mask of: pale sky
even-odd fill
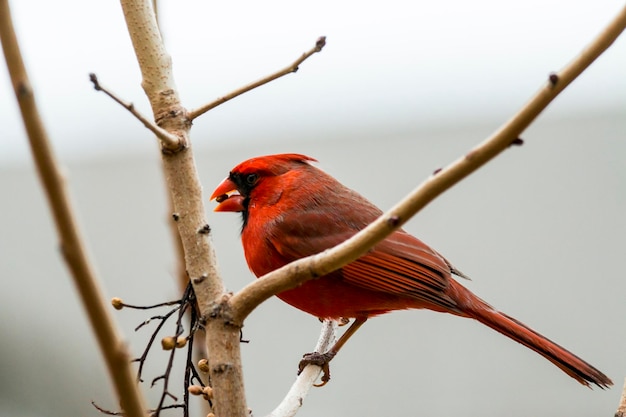
[[[300,71],[226,104],[196,121],[192,136],[195,144],[243,144],[247,141],[321,136],[334,131],[358,132],[372,128],[384,130],[424,124],[453,123],[489,119],[505,121],[540,87],[549,73],[561,68],[595,36],[623,5],[621,0],[580,1],[542,0],[507,2],[490,0],[409,2],[335,1],[296,2],[287,0],[222,2],[186,1],[162,1],[161,17],[167,47],[173,58],[176,81],[185,106],[191,109],[286,65],[312,46],[319,35],[327,36],[327,47],[301,66]],[[141,78],[118,1],[38,0],[10,1],[21,46],[40,107],[52,139],[62,157],[152,147],[152,136],[122,108],[91,88],[87,74],[94,71],[103,83],[148,115],[151,111],[140,86]],[[623,35],[610,49],[549,108],[551,115],[626,111],[626,41]],[[28,159],[24,133],[5,65],[0,66],[0,164]]]

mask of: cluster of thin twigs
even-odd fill
[[[138,325],[134,331],[138,331],[153,322],[158,321],[141,355],[131,361],[138,363],[137,378],[138,382],[144,382],[143,373],[149,354],[152,349],[159,334],[171,318],[175,317],[175,330],[171,336],[166,336],[161,339],[161,347],[165,350],[170,352],[164,372],[160,375],[153,378],[149,387],[153,387],[162,380],[162,393],[157,407],[149,412],[151,416],[158,417],[163,410],[179,408],[183,410],[183,417],[189,417],[189,404],[190,392],[198,395],[206,394],[209,389],[204,383],[196,366],[193,361],[193,354],[194,338],[198,330],[204,330],[197,311],[195,294],[192,287],[189,283],[180,299],[147,306],[132,305],[125,303],[119,298],[113,298],[112,303],[113,307],[119,310],[126,308],[141,310],[151,310],[162,307],[173,306],[167,313],[152,316]],[[185,371],[183,381],[183,401],[179,402],[179,397],[170,391],[170,383],[172,370],[176,352],[185,347],[187,348],[186,354]],[[121,415],[124,413],[107,410],[92,403],[101,412],[108,415]],[[185,336],[184,316],[189,311],[189,330]],[[165,404],[168,398],[174,402],[170,404]],[[208,396],[204,396],[211,405],[211,400]]]

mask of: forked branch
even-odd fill
[[[101,91],[104,93],[116,102],[125,108],[147,128],[151,131],[169,148],[175,149],[179,144],[179,139],[174,135],[170,134],[167,130],[163,129],[139,112],[135,107],[133,103],[124,101],[111,91],[101,85],[95,73],[90,73],[89,77],[96,91]]]
[[[227,325],[228,319],[219,308],[228,301],[218,269],[212,243],[209,238],[211,230],[205,219],[202,192],[190,146],[189,133],[192,120],[210,109],[243,93],[296,70],[301,63],[314,53],[319,52],[324,46],[324,39],[320,38],[314,47],[285,69],[240,89],[196,111],[189,112],[182,106],[175,86],[170,57],[164,47],[152,6],[148,0],[122,0],[121,4],[142,75],[142,85],[151,105],[159,130],[144,117],[138,118],[161,139],[163,167],[172,203],[172,214],[184,253],[186,272],[193,286],[201,316],[206,320],[207,341],[210,379],[216,400],[214,411],[216,415],[245,417],[247,413],[239,348],[239,327]],[[121,104],[132,112],[133,106],[116,99]],[[170,137],[176,138],[177,142],[171,141]]]
[[[122,7],[128,30],[142,74],[142,85],[152,107],[154,118],[159,126],[179,140],[175,145],[161,140],[164,172],[173,207],[172,215],[184,250],[186,272],[193,286],[201,316],[206,320],[207,344],[210,367],[209,373],[215,397],[214,411],[217,416],[246,417],[248,413],[244,393],[239,344],[239,327],[228,325],[229,321],[220,306],[227,304],[228,296],[224,294],[224,287],[217,266],[214,249],[210,238],[210,228],[206,221],[201,188],[190,144],[189,133],[192,119],[214,107],[217,103],[190,114],[181,104],[174,80],[170,57],[164,46],[151,3],[147,0],[121,0]],[[321,38],[313,49],[283,71],[287,73],[296,71],[299,64],[323,47],[324,42]],[[244,92],[282,76],[280,72],[230,94],[223,102]]]

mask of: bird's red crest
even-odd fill
[[[302,154],[290,153],[280,154],[262,156],[249,159],[241,163],[234,168],[233,168],[232,172],[245,173],[249,171],[264,172],[270,173],[275,175],[279,175],[287,171],[293,167],[294,163],[305,163],[309,161],[313,162],[317,162],[317,160],[311,157]]]

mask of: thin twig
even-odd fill
[[[322,253],[298,260],[255,280],[233,296],[230,300],[233,316],[236,322],[241,323],[254,308],[271,296],[285,290],[297,287],[307,280],[327,274],[357,259],[372,247],[400,227],[414,215],[441,194],[466,177],[513,144],[520,144],[519,136],[559,93],[577,77],[603,52],[610,46],[626,27],[626,6],[618,14],[587,48],[560,72],[551,74],[547,82],[525,106],[489,138],[446,168],[439,170],[405,198],[367,227],[351,238],[341,244]]]
[[[322,36],[317,39],[315,46],[308,51],[304,53],[290,65],[263,78],[240,88],[209,103],[198,108],[190,111],[188,115],[189,120],[193,120],[201,115],[214,108],[240,95],[288,74],[297,72],[300,64],[314,54],[320,52],[325,45],[326,40],[326,36]]]
[[[181,299],[172,301],[163,302],[151,305],[146,306],[129,304],[125,303],[119,298],[115,297],[112,303],[117,310],[121,310],[123,308],[127,308],[139,310],[145,310],[154,309],[159,307],[170,306],[179,304],[183,303],[184,299],[185,298]]]
[[[146,411],[145,401],[137,387],[131,368],[126,345],[121,337],[111,317],[109,307],[103,296],[92,264],[88,257],[76,220],[60,167],[52,148],[38,110],[14,30],[9,7],[8,0],[0,0],[0,37],[9,72],[30,143],[31,151],[51,209],[60,240],[61,251],[71,273],[114,384],[120,402],[126,416],[143,417]]]
[[[195,333],[198,329],[198,319],[196,310],[193,307],[190,311],[190,316],[191,327],[188,338],[186,360],[183,389],[183,405],[184,403],[183,417],[189,417],[190,394],[189,389],[195,379],[201,387],[204,387],[205,385],[195,367],[193,360],[195,344]],[[210,410],[211,404],[209,400],[206,405],[207,409],[207,415]]]
[[[163,381],[163,391],[159,403],[153,417],[159,417],[160,413],[164,408],[164,403],[167,396],[171,397],[174,401],[178,401],[177,397],[169,392],[169,381],[176,351],[176,346],[171,350],[165,372],[162,376],[155,378],[152,382],[152,386],[157,382],[155,381],[162,379]],[[173,339],[177,339],[183,332],[183,328],[182,323],[186,309],[190,307],[190,303],[186,303],[181,306],[177,320],[177,329]],[[187,410],[188,404],[183,404],[183,408]],[[191,291],[191,286],[188,287]]]
[[[152,379],[151,388],[159,381],[163,380],[163,387],[159,403],[151,413],[151,417],[158,417],[161,411],[170,407],[164,405],[167,397],[171,397],[177,403],[179,398],[170,392],[169,385],[176,350],[184,346],[179,344],[183,340],[187,349],[185,375],[183,382],[184,393],[183,404],[174,404],[174,407],[183,408],[183,417],[189,417],[189,394],[188,390],[191,382],[196,379],[201,386],[205,386],[192,361],[193,343],[195,332],[202,328],[198,318],[195,295],[189,282],[180,300],[159,303],[151,306],[132,306],[119,301],[114,304],[123,307],[129,307],[142,310],[173,305],[177,306],[163,315],[154,316],[137,326],[136,331],[153,320],[160,320],[159,324],[153,331],[141,356],[132,362],[139,362],[139,368],[137,372],[137,379],[142,382],[142,373],[149,353],[158,335],[165,324],[173,315],[177,312],[176,328],[172,336],[162,339],[162,345],[165,350],[171,350],[164,373]],[[183,319],[188,310],[190,314],[190,329],[186,338],[181,336],[184,332]]]
[[[118,411],[113,411],[105,409],[100,406],[93,401],[91,401],[92,406],[101,413],[106,415],[117,416],[125,416],[124,412]],[[179,408],[183,408],[183,404],[174,404],[166,406],[165,406],[161,409],[164,410]],[[154,414],[155,410],[149,410],[149,413],[150,417],[153,417],[153,412]]]
[[[174,149],[180,146],[180,142],[179,138],[160,127],[143,115],[135,108],[133,103],[124,101],[115,94],[100,84],[96,74],[90,72],[89,76],[90,80],[93,84],[95,90],[104,92],[108,96],[126,109],[148,129],[154,133],[164,144],[169,149]]]
[[[107,415],[116,416],[123,416],[124,414],[123,412],[119,411],[113,411],[105,409],[100,406],[93,401],[91,401],[92,406],[97,409],[100,413]]]
[[[142,376],[143,368],[150,350],[155,341],[158,334],[169,318],[177,311],[181,308],[181,305],[169,311],[166,315],[152,317],[139,325],[135,330],[136,331],[154,319],[159,319],[160,322],[155,329],[152,334],[142,354],[139,358],[133,359],[132,363],[133,362],[138,362],[139,364],[137,375],[137,381],[143,382]]]

